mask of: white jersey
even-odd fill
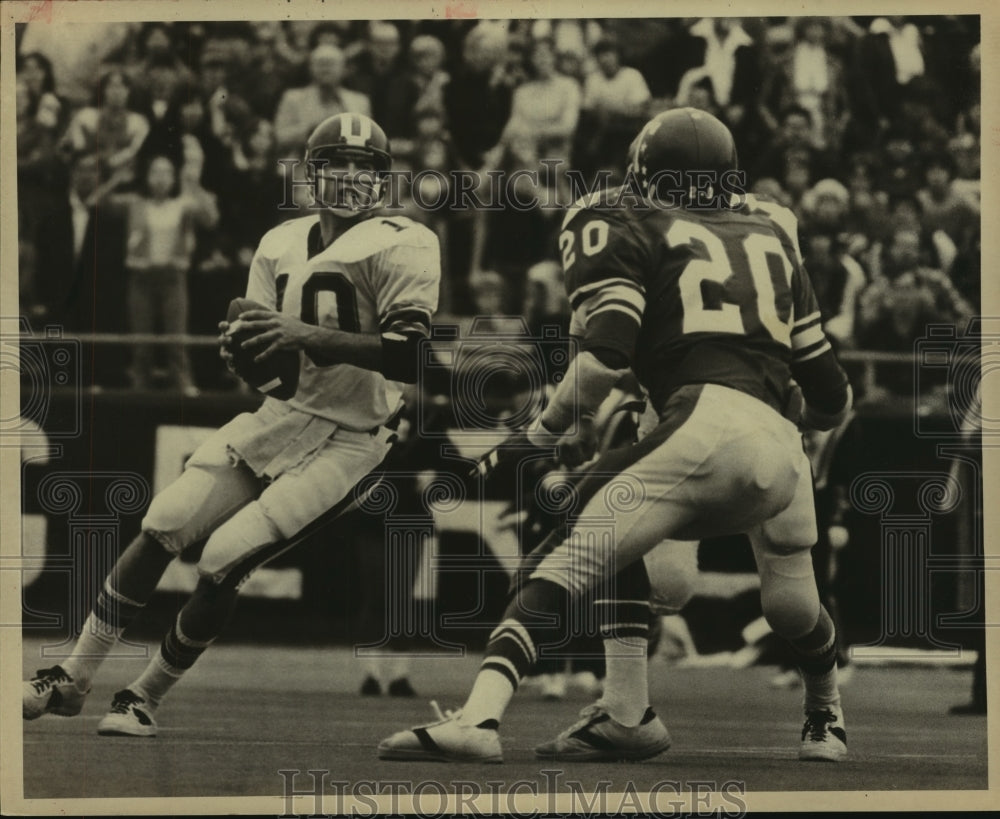
[[[440,279],[440,250],[436,235],[426,227],[403,216],[373,216],[351,227],[323,250],[318,214],[288,221],[264,234],[251,265],[246,298],[320,327],[363,333],[380,333],[399,320],[410,326],[429,327],[430,319],[437,307]],[[389,420],[401,405],[402,384],[388,380],[380,373],[346,364],[318,366],[303,351],[297,393],[285,404],[352,430],[369,430]]]

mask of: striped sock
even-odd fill
[[[599,600],[597,605],[601,634],[605,651],[606,673],[601,701],[613,719],[626,726],[633,727],[639,725],[649,705],[647,669],[647,653],[650,614],[648,600]]]
[[[125,629],[142,609],[143,605],[126,597],[115,590],[109,577],[98,597],[93,610],[86,621],[70,656],[62,664],[65,671],[72,676],[81,690],[87,688],[100,665],[117,643]]]
[[[481,725],[484,721],[496,728],[521,680],[538,660],[538,646],[562,644],[566,639],[569,592],[559,584],[543,579],[535,579],[523,586],[506,610],[502,621],[492,633],[481,668],[463,710],[462,721],[468,724]]]
[[[183,610],[178,616],[173,626],[164,638],[161,645],[160,652],[168,665],[182,673],[190,668],[206,649],[215,640],[195,640],[185,635],[181,625]]]
[[[817,623],[807,635],[789,641],[797,656],[797,663],[802,675],[805,691],[805,702],[806,710],[829,705],[839,705],[840,698],[837,681],[837,669],[836,665],[837,645],[835,626],[825,607],[821,606]]]
[[[163,640],[157,652],[140,677],[128,687],[136,693],[144,698],[151,707],[155,709],[169,690],[195,662],[213,641],[197,641],[186,636],[181,627],[181,614],[179,614],[174,624]]]
[[[536,661],[537,652],[532,638],[523,624],[512,618],[503,621],[492,633],[487,647],[487,651],[468,699],[463,708],[463,721],[477,725],[490,719],[498,723],[523,677]]]

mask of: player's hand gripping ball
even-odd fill
[[[231,300],[227,314],[228,327],[220,338],[223,348],[231,357],[232,368],[249,386],[271,397],[286,400],[294,396],[298,386],[300,366],[300,353],[296,350],[278,350],[260,362],[254,360],[260,350],[243,348],[242,343],[262,332],[242,328],[239,315],[254,310],[268,310],[265,306],[242,297]]]

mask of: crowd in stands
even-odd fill
[[[345,111],[369,114],[388,132],[397,168],[443,172],[419,178],[420,190],[403,191],[407,214],[425,221],[441,236],[444,266],[442,305],[444,314],[527,313],[533,322],[566,315],[557,263],[560,209],[548,207],[546,187],[565,192],[567,167],[585,175],[622,170],[628,145],[647,117],[673,106],[692,106],[715,113],[733,129],[750,190],[787,204],[799,217],[801,246],[830,333],[844,349],[908,351],[929,322],[960,322],[980,309],[980,37],[978,17],[745,18],[580,20],[297,21],[56,25],[30,23],[17,29],[17,138],[21,309],[37,326],[59,322],[73,332],[212,332],[228,298],[241,293],[252,252],[265,230],[304,211],[303,188],[291,184],[302,169],[280,161],[300,159],[305,138],[324,117]],[[504,191],[528,206],[490,210],[415,207],[414,200],[436,201],[449,171],[511,171],[539,170],[540,185],[522,174],[520,188]],[[168,356],[169,383],[178,390],[196,389],[184,349]],[[132,352],[131,384],[149,387],[150,351],[140,345]],[[566,161],[557,174],[540,164],[552,157]]]

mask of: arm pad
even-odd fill
[[[418,380],[419,368],[419,344],[424,335],[416,332],[405,333],[389,330],[381,335],[382,352],[380,372],[389,380],[410,384],[414,384]]]

